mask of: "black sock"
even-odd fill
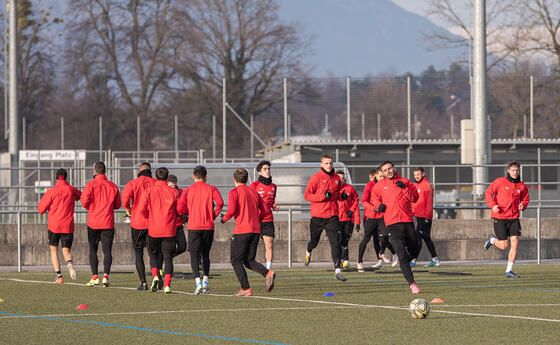
[[[58,278],[62,278],[62,276],[61,271],[56,271],[57,277]]]
[[[72,263],[72,259],[71,259],[67,261],[67,265],[69,263]]]

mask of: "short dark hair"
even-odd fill
[[[423,173],[425,173],[425,169],[422,167],[418,167],[414,168],[414,171],[419,171]]]
[[[260,172],[262,168],[264,165],[268,165],[269,167],[271,166],[271,162],[266,160],[263,160],[259,162],[256,168],[257,172]]]
[[[157,180],[164,181],[167,179],[169,173],[168,169],[164,167],[161,167],[157,169],[155,175]]]
[[[345,175],[345,174],[344,170],[337,170],[336,173],[337,174]]]
[[[369,176],[374,176],[377,172],[378,168],[372,168],[374,169],[370,169],[369,172]]]
[[[196,166],[193,170],[193,175],[198,179],[202,179],[206,177],[207,175],[207,169],[203,166]]]
[[[167,177],[167,182],[171,182],[177,184],[178,180],[176,175],[169,174]]]
[[[333,156],[330,154],[322,154],[321,157],[321,162],[324,159],[329,159],[333,160]]]
[[[394,164],[390,161],[384,161],[384,162],[380,164],[379,168],[381,169],[381,167],[387,164],[391,164],[394,168]]]
[[[139,166],[139,170],[141,171],[146,170],[151,170],[151,166],[150,163],[146,162],[142,162]]]
[[[248,180],[248,173],[246,169],[242,168],[237,168],[233,175],[234,176],[234,180],[239,183],[243,183],[246,184]]]
[[[516,161],[512,161],[508,163],[508,167],[507,167],[508,169],[512,167],[512,166],[516,166],[519,170],[520,168],[520,163]]]
[[[65,181],[67,178],[67,171],[64,169],[62,168],[57,170],[56,175],[57,180],[62,176]]]
[[[106,167],[104,163],[102,162],[96,162],[94,165],[94,171],[98,174],[105,174],[106,170]]]

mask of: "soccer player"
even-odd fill
[[[344,170],[339,170],[335,172],[340,178],[342,185],[340,190],[348,195],[347,200],[338,200],[338,206],[339,228],[340,233],[341,253],[342,265],[343,269],[349,268],[349,261],[348,244],[353,232],[354,224],[356,225],[356,231],[358,232],[360,228],[359,199],[358,194],[353,186],[347,183],[346,182]]]
[[[86,285],[89,286],[99,285],[98,266],[98,260],[97,253],[99,242],[101,242],[103,254],[104,272],[102,283],[104,287],[109,287],[109,277],[112,261],[112,247],[114,236],[114,210],[121,208],[121,200],[118,187],[113,183],[108,180],[105,174],[106,170],[106,165],[102,162],[97,162],[94,166],[94,179],[88,182],[85,186],[81,196],[81,202],[84,209],[88,210],[87,222],[87,226],[89,249],[89,260],[92,273],[92,277]]]
[[[239,168],[234,173],[234,183],[236,187],[229,192],[228,199],[228,209],[225,215],[221,218],[220,223],[224,223],[233,217],[235,220],[235,226],[231,242],[230,250],[231,262],[236,275],[241,285],[241,289],[234,296],[252,296],[252,289],[249,284],[247,275],[244,266],[260,274],[265,277],[266,287],[266,291],[270,292],[274,286],[275,272],[266,268],[266,267],[255,260],[260,234],[260,223],[268,211],[267,207],[256,191],[246,185],[248,178],[248,173],[245,169]]]
[[[217,188],[206,183],[207,175],[207,169],[203,166],[198,166],[193,169],[193,179],[195,183],[183,191],[177,205],[177,209],[178,213],[188,216],[187,228],[188,240],[188,248],[190,255],[191,268],[195,279],[195,289],[194,293],[197,295],[210,292],[208,282],[210,267],[210,259],[209,254],[212,246],[214,235],[214,221],[220,213],[223,207],[223,200]],[[203,280],[200,279],[200,257],[202,257],[203,276]]]
[[[488,249],[491,245],[495,245],[499,250],[506,250],[508,247],[508,239],[511,244],[508,256],[508,260],[506,268],[505,277],[510,278],[518,278],[519,276],[512,271],[517,254],[519,238],[521,234],[521,226],[519,221],[520,211],[524,211],[530,202],[529,195],[526,185],[521,181],[520,174],[520,163],[513,161],[508,164],[507,175],[497,179],[489,186],[485,193],[485,198],[488,205],[491,209],[491,217],[494,221],[494,229],[495,235],[490,235],[484,245],[484,249]]]
[[[432,223],[433,215],[434,186],[429,182],[425,175],[425,171],[423,167],[416,167],[413,172],[415,181],[413,184],[417,191],[419,196],[418,201],[412,204],[413,215],[415,216],[417,225],[416,226],[416,230],[419,242],[419,246],[418,253],[420,253],[422,246],[422,240],[424,241],[431,255],[432,259],[425,267],[440,266],[440,262],[436,252],[435,247],[430,235]],[[416,266],[416,258],[414,258],[411,263],[412,267]]]
[[[382,266],[383,262],[390,263],[391,260],[386,259],[384,254],[386,249],[389,249],[392,254],[393,258],[392,266],[395,267],[398,263],[398,258],[395,253],[393,247],[389,241],[388,234],[383,219],[383,214],[378,212],[373,205],[373,195],[371,192],[374,186],[384,177],[380,167],[370,170],[369,175],[370,182],[366,185],[362,194],[362,204],[364,207],[365,218],[364,225],[364,236],[359,246],[358,259],[357,267],[359,272],[364,272],[363,257],[367,244],[372,237],[374,247],[378,261],[372,268],[378,268]]]
[[[151,165],[146,162],[142,162],[138,169],[137,177],[126,184],[122,192],[122,206],[126,211],[130,218],[132,244],[135,254],[135,263],[140,283],[138,290],[148,290],[145,272],[144,253],[148,232],[148,219],[145,214],[139,211],[139,201],[143,194],[155,184],[155,179],[152,178]]]
[[[271,172],[270,168],[272,164],[268,161],[264,160],[257,165],[256,169],[259,175],[258,180],[252,183],[250,187],[257,191],[259,195],[263,200],[269,209],[267,213],[260,224],[261,234],[265,247],[266,268],[271,269],[273,257],[273,246],[275,234],[274,221],[272,210],[277,211],[280,209],[275,202],[277,187],[272,181]]]
[[[178,213],[176,225],[177,226],[176,233],[176,248],[173,255],[173,258],[183,253],[187,250],[187,242],[184,230],[183,217]],[[171,187],[177,189],[179,192],[179,200],[183,192],[183,189],[179,188],[177,184],[178,180],[176,175],[172,175],[170,174],[167,178],[167,184]],[[159,268],[161,269],[161,265]]]
[[[304,199],[311,202],[310,239],[308,243],[304,261],[305,266],[309,265],[312,251],[318,244],[321,234],[325,229],[331,248],[331,254],[335,269],[334,279],[344,281],[347,279],[341,275],[341,259],[340,232],[338,228],[339,217],[338,216],[338,200],[348,200],[348,195],[341,191],[341,181],[339,176],[335,174],[332,155],[324,153],[321,157],[321,167],[319,172],[315,174],[309,179],[304,195]]]
[[[38,211],[41,215],[48,211],[48,240],[50,248],[51,258],[52,264],[57,276],[56,284],[62,284],[63,282],[58,254],[58,243],[61,242],[62,253],[72,280],[76,280],[76,272],[73,266],[71,250],[73,241],[74,225],[73,219],[76,201],[80,200],[81,192],[76,188],[66,182],[68,172],[64,169],[59,169],[56,173],[57,182],[54,187],[47,190],[38,203]]]
[[[401,270],[410,287],[413,294],[417,294],[421,292],[414,280],[413,274],[410,265],[410,260],[418,256],[418,243],[413,221],[412,207],[411,203],[418,201],[418,194],[415,187],[408,179],[400,177],[396,171],[392,162],[386,161],[380,166],[384,176],[385,177],[374,186],[372,192],[374,201],[373,205],[383,216],[385,224],[389,233],[390,241],[394,248],[399,258],[399,262]]]
[[[176,249],[177,213],[176,211],[179,194],[178,190],[167,185],[168,169],[163,167],[157,169],[155,173],[156,179],[155,184],[142,195],[139,204],[140,211],[148,215],[148,234],[147,243],[151,269],[153,278],[151,288],[153,292],[157,292],[160,279],[159,276],[159,260],[160,252],[163,256],[164,266],[164,293],[171,293],[171,289],[170,285],[173,272],[173,255]]]

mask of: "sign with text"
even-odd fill
[[[64,161],[85,160],[86,156],[85,150],[19,150],[19,160],[22,161]]]

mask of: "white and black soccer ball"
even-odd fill
[[[422,319],[426,318],[428,316],[430,308],[429,304],[426,300],[422,299],[419,298],[412,301],[409,306],[409,310],[413,318]]]

